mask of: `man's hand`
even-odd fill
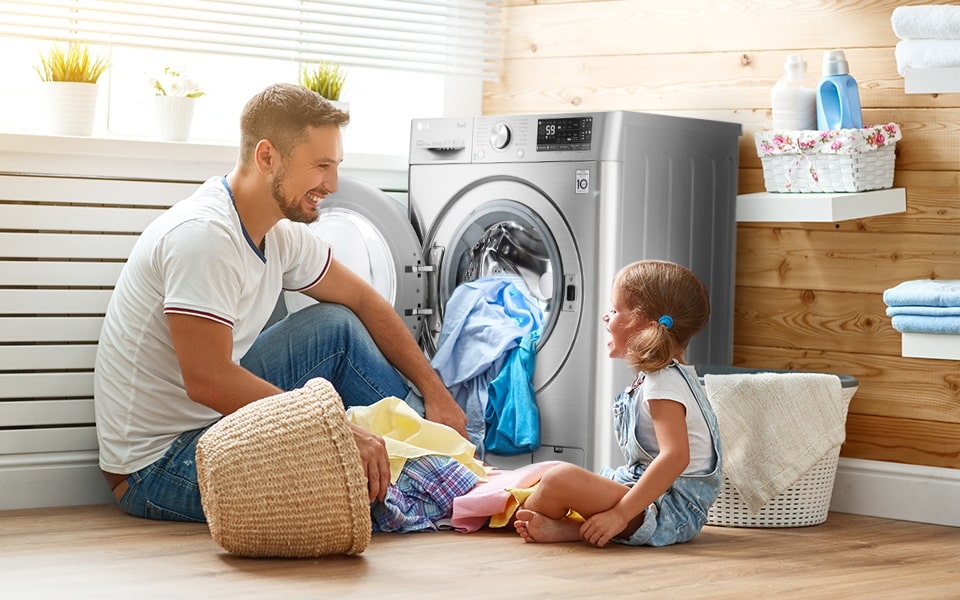
[[[356,424],[350,423],[352,431],[360,456],[364,471],[368,481],[369,501],[379,500],[383,501],[389,485],[391,476],[389,460],[384,439]]]
[[[465,439],[469,439],[466,429],[467,418],[464,412],[444,387],[442,395],[424,398],[425,416],[427,420],[446,425],[454,429]]]

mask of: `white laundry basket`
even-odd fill
[[[751,528],[781,528],[811,526],[823,523],[827,517],[833,491],[840,450],[838,445],[813,466],[789,487],[766,503],[756,512],[752,512],[728,478],[724,475],[718,496],[708,513],[708,525]],[[697,370],[701,378],[706,374],[719,374],[761,372],[759,370],[722,366],[698,365]],[[858,380],[851,376],[838,374],[841,380],[844,403],[848,405],[859,386]]]

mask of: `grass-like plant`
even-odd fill
[[[57,43],[40,56],[40,63],[34,67],[43,81],[96,83],[105,70],[109,67],[109,60],[105,57],[94,55],[85,42],[71,41],[65,47]]]
[[[346,72],[340,65],[328,62],[322,62],[312,67],[303,67],[300,72],[299,85],[315,92],[330,101],[338,101],[346,80]]]

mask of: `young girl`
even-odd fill
[[[647,260],[625,266],[614,279],[611,308],[603,317],[609,336],[609,357],[625,359],[638,373],[633,383],[613,401],[615,435],[628,463],[614,470],[606,466],[599,475],[571,464],[561,464],[549,469],[515,514],[514,527],[526,542],[556,542],[582,540],[601,547],[611,540],[624,544],[659,546],[689,541],[701,530],[721,484],[721,456],[716,418],[693,369],[681,364],[690,338],[705,325],[709,316],[709,299],[704,285],[691,270],[670,262]]]

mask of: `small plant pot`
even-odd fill
[[[43,97],[46,107],[46,119],[44,123],[44,132],[55,135],[82,136],[91,136],[95,119],[99,89],[96,83],[56,81],[43,82]]]
[[[192,98],[173,96],[155,96],[155,114],[156,134],[157,138],[166,141],[187,141],[190,135],[196,99]]]

